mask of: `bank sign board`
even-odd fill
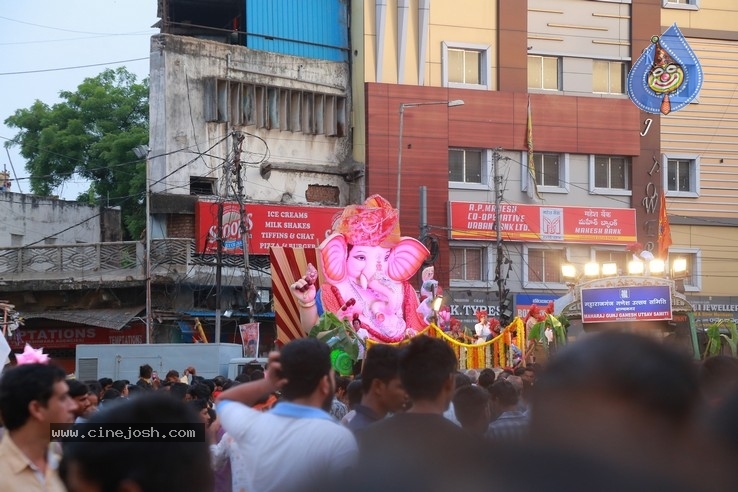
[[[248,231],[248,248],[250,254],[268,255],[270,247],[314,248],[323,241],[332,228],[333,218],[344,209],[331,207],[296,206],[265,204],[244,204],[245,218],[241,219],[240,204],[233,202],[224,202],[222,212],[222,221],[223,255],[243,255],[242,224]],[[196,253],[214,254],[217,250],[219,203],[201,201],[196,204]]]
[[[503,240],[534,242],[556,242],[628,244],[636,241],[636,209],[620,208],[558,206],[502,204],[500,208],[500,227]],[[450,239],[489,240],[495,239],[495,204],[480,202],[450,202]]]
[[[597,288],[583,288],[581,292],[582,322],[587,323],[623,321],[639,321],[672,320],[671,294],[669,286],[665,285],[658,286],[632,286]]]

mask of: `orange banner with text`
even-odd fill
[[[533,205],[501,204],[500,209],[500,226],[502,238],[507,241],[546,242],[556,242],[629,244],[636,241],[636,210],[627,208],[579,207]],[[495,204],[480,202],[449,202],[450,239],[492,240],[496,239],[495,216]]]

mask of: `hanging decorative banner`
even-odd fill
[[[239,325],[239,330],[241,335],[243,347],[243,355],[245,358],[258,357],[259,337],[259,327],[260,323],[257,322],[253,323],[248,323]]]
[[[636,61],[628,74],[627,83],[628,94],[633,103],[643,111],[656,114],[661,113],[665,115],[683,108],[697,97],[703,82],[703,73],[701,65],[694,52],[677,26],[673,24],[660,36],[652,36],[651,43]]]

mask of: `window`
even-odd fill
[[[486,163],[484,157],[485,152],[481,150],[465,149],[449,149],[449,181],[453,182],[482,184],[486,183]]]
[[[701,250],[689,248],[681,248],[669,247],[669,262],[673,263],[675,259],[682,258],[686,260],[687,268],[687,276],[680,279],[675,279],[684,283],[685,291],[701,291]]]
[[[631,195],[629,177],[630,169],[630,159],[626,157],[616,156],[592,156],[590,160],[590,193],[596,193],[601,192],[605,194],[618,195]]]
[[[216,179],[196,176],[190,176],[190,195],[214,195]]]
[[[443,87],[457,87],[479,89],[491,89],[491,47],[487,45],[482,45],[463,43],[452,43],[442,42],[442,55]]]
[[[559,58],[553,57],[528,55],[528,87],[532,89],[560,90],[559,79]]]
[[[699,8],[700,0],[662,0],[662,6],[666,8],[680,9],[693,10],[698,10]]]
[[[560,183],[560,175],[559,154],[544,154],[534,153],[534,162],[536,177],[536,184],[539,186],[550,186],[559,187]]]
[[[593,80],[593,92],[598,93],[623,94],[625,85],[626,73],[626,65],[622,62],[598,60],[593,60],[593,70],[592,74]]]
[[[539,192],[554,193],[569,193],[569,154],[543,153],[534,153],[533,157],[535,173],[536,185]],[[528,154],[523,152],[522,161],[527,164],[521,167],[523,175],[521,177],[522,190],[527,191],[532,181],[532,177],[529,172],[527,167],[528,159]]]
[[[236,126],[247,126],[331,137],[345,137],[347,133],[347,113],[346,98],[342,96],[269,86],[264,86],[221,79],[206,79],[205,121],[216,122],[228,122]]]
[[[627,264],[632,258],[632,254],[623,251],[605,250],[594,250],[594,261],[601,265],[607,263],[615,263],[617,266],[618,272],[627,272]]]
[[[525,287],[543,287],[546,283],[548,287],[554,287],[549,284],[560,284],[564,288],[564,284],[561,272],[561,266],[566,257],[564,249],[555,249],[533,248],[525,246],[526,264]]]
[[[662,173],[665,180],[664,187],[668,196],[679,197],[690,197],[694,198],[699,197],[700,190],[699,181],[700,167],[699,160],[699,156],[686,154],[680,155],[671,154],[664,157],[665,161],[664,167],[666,172]]]
[[[450,247],[450,271],[449,276],[451,280],[474,281],[480,281],[484,280],[484,248],[479,248]]]

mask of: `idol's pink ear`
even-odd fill
[[[322,261],[322,266],[323,272],[327,280],[331,283],[335,283],[343,281],[346,275],[347,245],[345,237],[340,232],[329,236],[322,242],[319,248]]]
[[[415,274],[428,256],[430,254],[426,247],[416,239],[409,237],[402,237],[399,243],[393,248],[388,261],[387,273],[389,277],[396,281],[403,281],[407,280]]]

